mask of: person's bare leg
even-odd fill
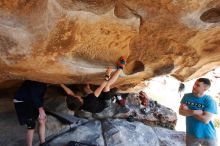
[[[110,86],[116,82],[120,74],[123,70],[124,66],[125,68],[126,61],[125,56],[121,56],[118,61],[117,64],[117,69],[114,73],[114,74],[110,79],[109,81],[108,79],[108,82],[103,91],[106,92],[110,91]]]
[[[34,129],[28,129],[26,135],[26,142],[27,146],[32,146],[33,138],[34,133]]]
[[[121,69],[117,69],[114,73],[113,75],[107,83],[103,90],[105,92],[111,91],[110,90],[110,86],[116,82],[119,76],[123,70]]]
[[[98,88],[94,91],[94,94],[97,98],[101,93],[103,89],[104,89],[108,82],[107,80],[104,80]],[[110,76],[112,72],[112,68],[110,67],[108,67],[106,71],[106,75]]]
[[[110,86],[117,81],[118,78],[120,74],[123,70],[121,69],[117,69],[114,73],[112,77],[109,79],[111,80],[105,81],[95,90],[94,94],[97,98],[101,93],[102,91],[106,92],[110,91]]]
[[[46,125],[45,127],[46,123],[46,119],[39,119],[38,122],[39,123],[38,127],[39,125],[38,129],[38,133],[40,141],[41,144],[45,142],[45,131]]]
[[[94,95],[97,97],[99,97],[99,96],[104,88],[107,84],[108,81],[103,81],[101,85],[94,91]]]

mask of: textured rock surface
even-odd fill
[[[125,72],[127,75],[120,79],[117,86],[122,85],[132,86],[138,83],[142,80],[158,75],[171,73],[179,79],[183,80],[196,77],[214,68],[219,65],[220,53],[220,29],[219,25],[220,17],[220,5],[218,0],[211,0],[207,1],[193,0],[186,1],[178,0],[131,0],[127,1],[123,0],[96,0],[92,1],[72,0],[34,0],[30,1],[24,0],[0,0],[0,84],[5,81],[17,79],[21,80],[26,79],[36,80],[53,83],[83,83],[88,82],[97,84],[100,80],[100,75],[104,73],[106,66],[113,65],[121,55],[126,55],[128,62]]]
[[[147,144],[159,145],[176,146],[184,146],[184,132],[180,132],[169,130],[165,128],[151,127],[144,124],[140,122],[136,122],[130,123],[123,119],[119,120],[120,119],[110,120],[112,119],[99,121],[97,120],[87,120],[79,118],[74,124],[70,125],[64,125],[60,123],[57,119],[53,117],[48,115],[47,126],[46,124],[47,131],[46,135],[50,137],[46,139],[50,140],[50,144],[54,146],[63,146],[72,140],[91,144],[95,144],[99,146],[103,146],[105,145],[109,146],[113,146],[117,144],[121,146],[127,145],[130,146],[144,146]],[[24,145],[25,141],[25,133],[26,127],[20,126],[18,123],[17,118],[13,109],[12,101],[8,101],[1,97],[1,103],[7,104],[5,103],[8,102],[7,106],[10,107],[10,111],[6,111],[6,107],[0,110],[0,116],[2,120],[0,122],[0,128],[5,134],[0,135],[1,139],[0,140],[0,145],[17,146]],[[34,141],[35,145],[33,146],[38,146],[38,140],[37,133],[35,133]]]
[[[76,141],[89,144],[100,146],[106,145],[107,146],[116,146],[114,145],[121,146],[144,146],[148,145],[161,146],[184,146],[184,132],[178,132],[167,129],[147,126],[139,122],[130,123],[125,120],[115,119],[117,120],[105,120],[101,122],[99,121],[90,121],[62,135],[54,139],[49,143],[54,146],[62,146],[66,145],[70,141]]]
[[[141,109],[140,105],[129,103],[129,99],[135,99],[135,94],[132,94],[128,96],[128,102],[126,103],[128,108],[131,110],[127,113],[120,112],[120,109],[121,107],[117,105],[111,107],[111,109],[107,108],[102,112],[94,115],[95,118],[106,118],[104,117],[109,116],[113,117],[114,118],[120,118],[125,119],[129,117],[129,116],[133,116],[135,121],[139,121],[144,123],[148,125],[155,126],[159,126],[166,127],[172,129],[174,129],[176,124],[177,118],[177,117],[176,113],[172,110],[162,105],[159,105],[159,104],[152,107],[149,106],[149,104],[146,108],[146,110],[149,112],[143,113],[142,114]],[[112,113],[114,114],[111,116],[111,112]],[[139,100],[136,100],[136,104],[137,102]]]
[[[121,110],[122,107],[116,103],[110,103],[108,107],[101,112],[92,114],[93,113],[87,112],[82,110],[77,113],[76,114],[78,117],[85,118],[92,120],[96,119],[100,119],[100,120],[109,118],[124,119],[126,120],[129,116],[133,116],[135,121],[139,121],[147,125],[165,127],[170,129],[174,129],[176,125],[177,119],[177,114],[172,110],[171,109],[159,104],[154,104],[154,101],[150,101],[153,103],[153,106],[148,105],[146,108],[147,112],[142,114],[141,109],[142,108],[139,104],[139,98],[137,98],[138,94],[131,93],[133,94],[128,94],[126,102],[126,107],[130,109],[130,111],[125,113]],[[52,98],[49,98],[45,103],[45,107],[50,111],[54,111],[62,114],[63,113],[67,113],[71,115],[75,114],[74,113],[69,110],[68,109],[64,98],[56,97]]]
[[[104,140],[102,136],[102,134],[101,123],[98,121],[90,121],[86,123],[77,127],[77,128],[55,139],[51,142],[51,145],[57,146],[61,146],[66,144],[70,141],[76,141],[90,144],[103,146],[104,144]]]

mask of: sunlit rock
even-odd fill
[[[92,1],[68,0],[41,0],[25,1],[17,0],[13,1],[9,0],[2,0],[0,3],[0,84],[5,81],[12,80],[22,80],[29,79],[52,83],[84,83],[89,82],[97,85],[102,79],[107,66],[114,66],[118,58],[124,54],[127,58],[127,65],[123,75],[115,86],[123,88],[137,85],[141,81],[163,74],[170,74],[181,80],[191,79],[203,74],[219,66],[220,55],[219,26],[219,9],[220,5],[218,0],[204,1],[189,1],[173,0],[145,1],[141,0],[119,1],[107,0],[103,1],[97,0]]]

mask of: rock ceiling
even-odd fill
[[[105,73],[106,66],[115,66],[117,59],[122,55],[127,56],[127,64],[124,73],[116,85],[134,85],[142,81],[158,75],[166,74],[170,74],[181,80],[188,80],[199,76],[219,66],[220,64],[220,4],[218,0],[114,0],[9,0],[0,0],[0,85],[10,80],[20,80],[29,79],[52,83],[99,83]]]

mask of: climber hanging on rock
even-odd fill
[[[67,95],[66,101],[67,103],[68,108],[74,111],[83,110],[93,113],[98,113],[104,110],[107,106],[106,100],[110,100],[113,96],[110,90],[110,86],[114,83],[115,83],[121,73],[122,73],[126,63],[125,57],[121,56],[117,63],[117,69],[113,74],[112,72],[112,68],[110,67],[107,68],[105,78],[104,76],[104,80],[98,88],[93,92],[90,88],[89,84],[88,83],[85,89],[87,89],[85,91],[89,94],[84,97],[82,97],[80,96],[75,94],[73,91],[63,84],[61,84],[61,86],[65,91]],[[125,103],[123,102],[118,102],[121,103]]]

